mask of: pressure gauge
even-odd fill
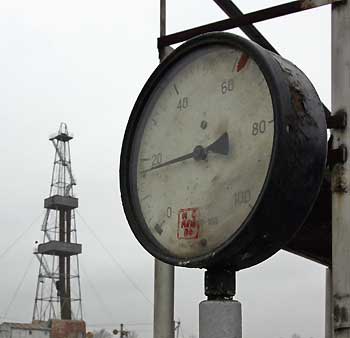
[[[132,111],[124,137],[120,168],[121,195],[127,219],[137,239],[154,257],[174,265],[211,268],[218,265],[240,269],[256,264],[278,251],[291,239],[303,223],[319,192],[326,161],[326,124],[323,108],[315,90],[304,74],[291,63],[251,42],[229,33],[210,33],[191,40],[179,47],[158,66],[143,88]]]

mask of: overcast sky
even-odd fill
[[[9,309],[6,320],[25,322],[31,321],[39,263],[32,258],[33,241],[42,237],[40,229],[43,213],[43,199],[48,197],[54,150],[47,137],[57,130],[61,121],[65,121],[75,137],[71,144],[73,170],[78,184],[75,190],[80,200],[79,212],[85,220],[77,219],[79,241],[83,244],[83,253],[80,257],[84,317],[89,327],[116,327],[121,323],[127,323],[126,328],[138,331],[140,338],[150,338],[152,332],[153,258],[143,250],[131,233],[121,206],[118,178],[119,158],[124,129],[134,102],[144,83],[158,63],[156,42],[159,32],[159,1],[77,0],[0,0],[0,151],[1,155],[0,222],[2,229],[0,240],[0,317]],[[243,305],[243,322],[244,336],[252,338],[288,338],[296,331],[304,338],[321,338],[324,333],[324,267],[287,253],[281,252],[262,264],[238,273],[237,298]],[[299,66],[311,79],[323,101],[330,106],[330,7],[285,17],[257,25],[281,54]],[[198,332],[198,304],[203,298],[203,271],[176,268],[176,319],[181,320],[182,334],[187,337]],[[168,33],[226,18],[224,13],[210,0],[168,0]],[[285,2],[270,0],[236,1],[244,12]],[[33,227],[5,254],[1,253],[33,222]],[[90,226],[114,259],[105,250],[90,231]],[[20,280],[29,265],[29,272],[20,286]],[[142,294],[131,284],[130,279],[142,290]],[[9,307],[17,288],[17,296]]]

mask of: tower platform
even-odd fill
[[[63,142],[67,142],[74,138],[73,137],[70,133],[64,132],[60,132],[53,135],[49,138],[50,141],[55,140],[61,141]]]
[[[54,196],[49,197],[44,200],[44,206],[46,209],[61,210],[69,210],[74,209],[78,207],[78,199],[74,197],[70,196],[52,195]]]
[[[38,253],[41,254],[56,256],[60,256],[67,257],[75,255],[81,254],[82,250],[82,245],[77,243],[73,243],[57,241],[48,241],[48,242],[40,244],[38,247]]]

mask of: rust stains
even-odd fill
[[[296,112],[305,112],[304,101],[304,100],[303,96],[300,91],[296,90],[296,88],[290,86],[292,98],[292,104]]]
[[[309,9],[315,7],[314,1],[312,0],[305,0],[301,2],[301,9]]]
[[[332,190],[334,192],[344,193],[348,192],[348,185],[345,174],[345,169],[343,165],[338,164],[334,166],[333,171]]]
[[[347,308],[343,306],[344,307],[338,306],[340,305],[335,305],[334,310],[334,320],[338,325],[343,323],[347,323],[349,320],[349,314]]]
[[[247,54],[243,53],[240,58],[237,64],[237,72],[239,72],[246,66],[249,59],[249,56]]]
[[[325,5],[335,3],[333,2],[337,2],[337,0],[302,0],[300,5],[302,10],[305,10],[314,8]]]

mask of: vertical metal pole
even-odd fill
[[[154,338],[174,338],[174,267],[155,259],[154,282],[154,323],[153,332]],[[160,35],[164,36],[166,32],[166,0],[160,0]],[[160,61],[166,56],[167,51],[159,51]]]
[[[164,263],[156,259],[155,262],[154,285],[154,338],[174,338],[174,267]]]
[[[66,316],[66,305],[65,301],[66,297],[66,280],[65,257],[63,256],[59,256],[59,290],[58,290],[60,301],[60,305],[61,319],[67,319]],[[59,210],[59,239],[60,243],[65,241],[65,211],[63,210]]]
[[[70,320],[72,319],[71,298],[71,261],[70,256],[67,256],[66,259],[66,304],[67,310],[66,308],[68,318],[66,318]],[[71,242],[71,210],[67,210],[66,213],[66,242],[69,243]]]
[[[349,160],[344,164],[336,164],[332,171],[332,271],[333,293],[333,322],[334,338],[350,338],[350,229],[350,162]],[[349,114],[350,108],[350,1],[337,5],[333,5],[332,10],[332,112],[333,114],[342,109]],[[344,130],[333,130],[332,132],[334,141],[333,148],[337,148],[341,145],[345,145],[349,151],[350,147],[350,133],[348,127]]]
[[[326,276],[325,295],[325,338],[332,338],[332,331],[333,333],[332,326],[333,322],[332,315],[332,308],[333,310],[332,303],[332,294],[333,296],[332,287],[332,274],[331,269],[327,268],[325,272]]]
[[[160,0],[160,36],[165,36],[166,34],[166,0]]]

